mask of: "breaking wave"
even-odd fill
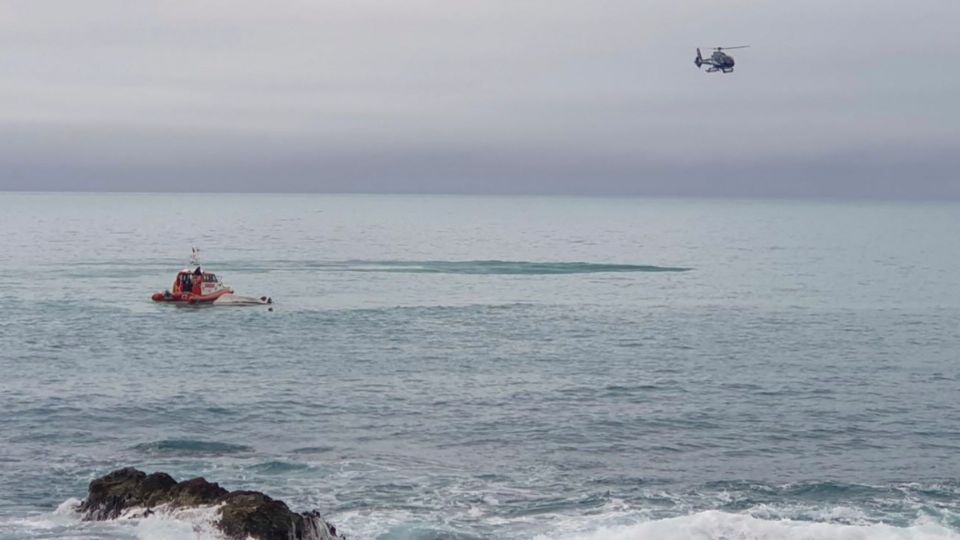
[[[399,510],[365,511],[350,510],[330,517],[354,540],[435,540],[439,539],[474,540],[497,537],[515,540],[960,540],[960,533],[930,515],[920,512],[918,517],[901,526],[860,519],[835,521],[836,516],[851,513],[850,507],[834,507],[820,520],[813,521],[793,518],[778,512],[760,517],[754,512],[735,513],[716,510],[707,510],[676,517],[654,518],[622,504],[605,505],[598,513],[575,516],[556,514],[499,519],[488,516],[487,524],[495,527],[485,533],[460,529],[451,524],[427,523],[414,513]],[[26,536],[86,538],[136,538],[142,540],[224,540],[215,526],[217,506],[188,509],[157,508],[157,512],[145,518],[139,509],[132,509],[116,520],[105,522],[81,522],[76,509],[80,499],[68,499],[53,513],[0,524],[0,537],[5,530]],[[519,531],[496,528],[507,524],[520,525]]]
[[[0,538],[67,538],[79,540],[129,539],[144,540],[226,540],[225,536],[217,530],[215,523],[219,507],[211,506],[185,509],[155,508],[156,512],[148,517],[143,516],[144,509],[132,509],[114,520],[84,522],[77,509],[82,500],[72,498],[62,502],[54,512],[11,521],[0,521]]]
[[[577,529],[575,525],[567,532],[546,533],[535,536],[535,540],[655,540],[674,539],[695,540],[960,540],[960,534],[928,519],[920,518],[909,526],[901,527],[881,523],[859,524],[843,524],[824,522],[797,521],[788,519],[763,519],[747,514],[737,514],[711,510],[684,516],[626,524]]]

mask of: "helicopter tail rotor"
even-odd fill
[[[699,48],[697,48],[697,53],[696,57],[694,61],[695,65],[699,68],[703,65],[703,60],[701,52]]]

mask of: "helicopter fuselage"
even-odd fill
[[[734,58],[720,51],[715,51],[711,56],[707,63],[717,70],[732,70],[735,64]]]
[[[730,73],[734,71],[735,62],[733,57],[723,52],[723,48],[716,48],[709,58],[703,58],[698,47],[696,57],[694,61],[698,68],[704,65],[708,66],[707,72],[715,72]],[[743,48],[741,47],[733,47],[736,48]]]

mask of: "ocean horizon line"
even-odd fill
[[[603,193],[493,192],[474,192],[350,191],[173,191],[109,190],[38,190],[0,189],[0,194],[57,195],[172,195],[221,196],[225,195],[314,196],[424,197],[475,198],[501,198],[640,199],[671,201],[713,201],[827,203],[873,203],[944,204],[950,205],[960,203],[960,198],[894,197],[859,195],[840,196],[834,195],[815,196],[807,195],[681,194]]]

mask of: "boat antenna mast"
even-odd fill
[[[192,254],[190,260],[190,266],[200,266],[200,251],[197,247],[192,247]]]

